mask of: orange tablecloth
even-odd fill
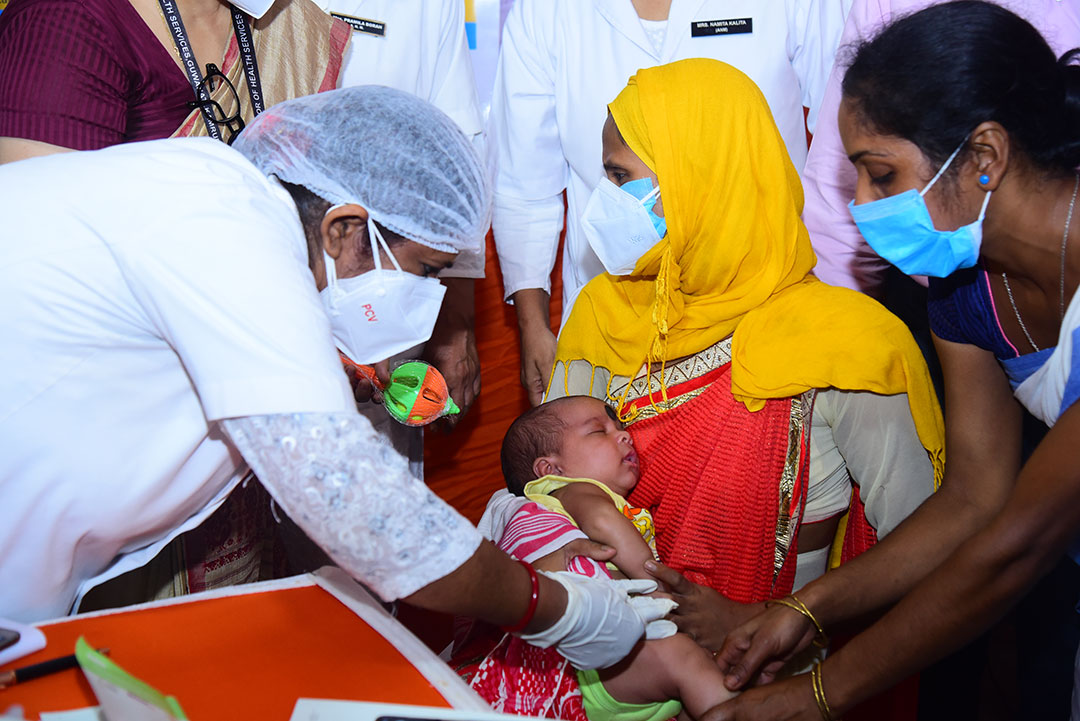
[[[76,617],[41,626],[48,643],[45,649],[0,668],[5,670],[73,653],[76,638],[82,634],[93,646],[111,648],[110,657],[125,669],[165,693],[175,695],[192,721],[219,719],[257,719],[271,721],[288,719],[298,697],[377,701],[446,707],[450,705],[425,677],[382,636],[328,592],[316,585],[205,599],[192,595],[189,602],[98,616]],[[0,690],[0,712],[14,704],[22,704],[29,719],[44,711],[61,711],[98,704],[80,670],[73,669]]]

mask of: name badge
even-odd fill
[[[691,22],[691,37],[707,37],[721,35],[753,33],[753,18],[747,18],[739,18],[695,21]]]
[[[342,20],[351,26],[353,30],[359,32],[379,37],[384,37],[386,32],[386,23],[378,21],[351,16],[335,12],[331,12],[332,17]]]

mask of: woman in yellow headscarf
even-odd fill
[[[639,71],[614,101],[603,133],[606,178],[587,205],[582,221],[590,242],[609,272],[592,280],[581,292],[561,333],[548,398],[581,394],[606,399],[628,424],[642,460],[642,477],[630,501],[654,509],[661,560],[690,579],[743,604],[781,597],[824,572],[829,547],[841,515],[851,507],[842,549],[847,556],[860,552],[899,523],[932,492],[943,470],[942,418],[923,358],[905,326],[869,297],[823,284],[810,274],[816,260],[800,216],[803,201],[800,182],[759,89],[740,71],[718,61],[694,59]],[[698,641],[717,651],[724,632],[693,625]]]

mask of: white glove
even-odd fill
[[[651,621],[646,624],[646,630],[645,635],[647,640],[656,640],[666,638],[675,635],[678,631],[677,625],[672,621],[662,618],[662,619]],[[668,613],[679,605],[674,600],[661,599],[656,599],[666,601],[670,606]]]
[[[629,596],[629,603],[642,619],[646,621],[645,636],[647,640],[656,640],[671,636],[678,632],[677,625],[665,617],[678,607],[678,603],[671,598],[657,598],[641,595]],[[608,581],[614,584],[628,594],[639,594],[650,593],[656,590],[656,582],[649,580],[620,579]],[[641,584],[650,583],[654,586],[647,588]]]
[[[528,643],[544,648],[554,646],[575,668],[583,670],[608,667],[622,660],[634,647],[648,627],[656,624],[646,638],[661,638],[674,633],[674,623],[660,620],[677,605],[669,599],[628,596],[657,590],[657,582],[649,580],[613,580],[602,578],[591,578],[568,572],[542,572],[562,585],[567,591],[567,605],[563,616],[550,627],[540,632],[521,636]]]

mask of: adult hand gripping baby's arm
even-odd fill
[[[724,641],[716,657],[716,661],[725,674],[725,686],[730,690],[738,690],[752,681],[756,684],[770,684],[790,657],[809,646],[818,631],[809,619],[785,606],[777,605],[771,607],[730,632]]]
[[[707,712],[699,721],[821,721],[822,716],[816,704],[809,674],[804,674],[749,690]]]
[[[763,604],[744,604],[730,600],[711,588],[691,582],[678,572],[658,562],[649,561],[645,563],[645,570],[670,590],[668,594],[679,606],[670,614],[680,631],[689,635],[700,645],[712,652],[719,651],[729,633],[737,627],[760,614],[765,609]]]
[[[568,543],[555,551],[533,561],[534,569],[546,571],[568,571],[571,562],[577,557],[583,556],[599,562],[606,562],[611,560],[616,552],[614,548],[585,538],[578,538]]]

